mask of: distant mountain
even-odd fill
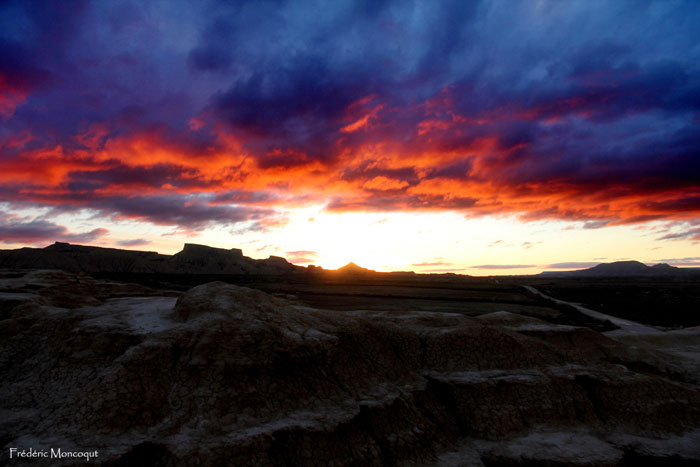
[[[354,263],[351,262],[346,265],[336,270],[338,273],[347,274],[360,274],[375,273],[376,271],[361,267]]]
[[[569,271],[546,271],[541,273],[540,276],[561,277],[628,277],[651,276],[679,276],[691,274],[699,274],[700,270],[696,268],[680,268],[661,263],[651,266],[645,264],[637,261],[620,261],[609,263],[603,263],[588,269]]]
[[[306,269],[287,262],[284,258],[271,256],[267,259],[257,260],[244,256],[240,249],[223,249],[194,244],[185,244],[183,250],[173,255],[165,255],[147,251],[136,251],[78,245],[57,242],[45,248],[23,248],[15,250],[0,250],[0,268],[25,269],[59,269],[74,272],[99,273],[154,273],[187,274],[284,274]]]
[[[577,272],[578,275],[583,276],[628,276],[651,275],[655,274],[657,270],[642,263],[637,261],[619,261],[617,262],[600,264],[591,268],[583,270]],[[665,265],[672,269],[678,269]]]

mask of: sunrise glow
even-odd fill
[[[700,266],[700,50],[697,39],[700,10],[698,2],[444,2],[386,3],[363,7],[357,2],[319,3],[311,16],[291,3],[145,2],[59,2],[41,10],[21,1],[0,5],[0,249],[47,245],[56,241],[174,253],[186,242],[241,249],[250,257],[284,256],[296,264],[337,268],[351,261],[371,269],[482,275],[525,274],[622,259]]]

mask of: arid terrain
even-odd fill
[[[0,437],[4,449],[61,449],[73,452],[99,452],[90,465],[119,466],[144,465],[334,465],[563,466],[700,465],[700,329],[677,322],[636,321],[630,311],[601,310],[611,319],[580,311],[578,291],[616,283],[597,279],[531,278],[476,278],[452,275],[380,274],[352,267],[337,271],[299,268],[279,259],[263,263],[232,253],[253,272],[226,274],[210,266],[233,269],[224,252],[199,249],[186,260],[200,271],[189,274],[183,260],[161,259],[167,272],[136,272],[116,269],[139,257],[97,250],[78,252],[91,257],[69,262],[79,270],[34,269],[5,262],[0,277],[0,401]],[[2,456],[5,465],[83,465],[85,459],[12,459]],[[694,303],[693,278],[685,278],[671,295],[683,303]],[[98,271],[82,270],[80,264],[99,264]],[[657,285],[650,279],[641,286],[653,291]],[[36,264],[46,267],[35,249]]]

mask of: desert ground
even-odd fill
[[[684,322],[642,323],[603,314],[569,301],[583,285],[552,278],[474,278],[452,275],[375,274],[316,271],[312,274],[262,275],[216,275],[101,273],[14,269],[0,273],[0,329],[3,344],[0,354],[0,434],[4,449],[59,449],[73,453],[98,452],[90,464],[109,466],[146,465],[453,465],[458,466],[545,465],[698,465],[700,457],[700,329]],[[2,457],[6,465],[84,465],[85,458],[21,459]],[[629,309],[614,314],[629,317]]]

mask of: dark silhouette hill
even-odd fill
[[[376,273],[376,271],[361,267],[353,262],[351,262],[346,265],[336,270],[339,274],[363,274]]]
[[[697,268],[680,268],[669,265],[665,263],[660,263],[653,266],[649,266],[638,261],[620,261],[609,263],[603,263],[588,269],[569,271],[547,271],[539,274],[543,276],[560,277],[628,277],[651,276],[672,276],[692,274],[696,274],[700,272]]]
[[[223,249],[189,243],[185,244],[183,250],[173,255],[167,255],[146,251],[136,251],[78,245],[57,242],[45,248],[24,248],[13,250],[0,250],[0,268],[15,269],[59,269],[71,272],[102,273],[155,273],[178,274],[284,274],[305,269],[287,262],[284,258],[273,256],[260,260],[250,258],[243,255],[240,249]]]

